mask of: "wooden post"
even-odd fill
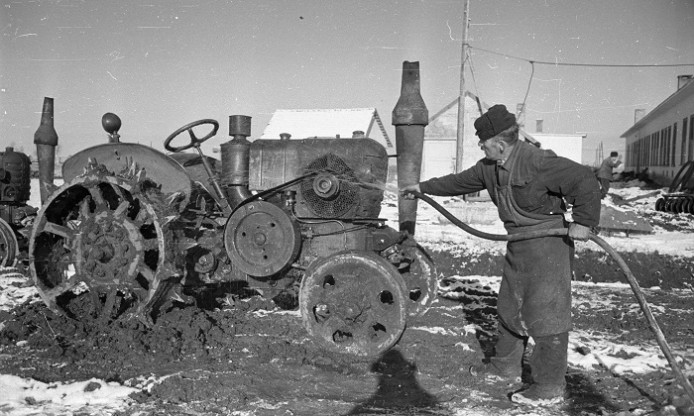
[[[467,34],[469,23],[468,19],[469,7],[469,0],[465,0],[464,4],[463,25],[461,55],[460,82],[460,89],[458,103],[458,123],[457,130],[456,153],[456,172],[461,172],[463,169],[464,137],[465,98],[465,82],[464,71],[466,55],[467,39]]]

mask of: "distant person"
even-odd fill
[[[470,375],[485,379],[489,376],[506,380],[520,380],[525,347],[530,336],[536,343],[529,361],[533,382],[527,389],[513,393],[510,398],[513,402],[541,406],[558,404],[564,400],[568,362],[568,337],[571,326],[571,287],[574,240],[586,240],[590,235],[590,228],[598,225],[601,205],[599,185],[591,169],[554,153],[519,140],[519,127],[514,116],[502,105],[495,105],[475,121],[476,134],[485,157],[467,170],[401,188],[404,197],[412,197],[410,191],[442,196],[463,195],[484,190],[488,191],[509,235],[538,230],[568,229],[568,236],[552,236],[508,242],[497,304],[498,320],[498,340],[495,346],[496,355],[487,362],[470,367]],[[566,222],[564,215],[563,199],[572,206],[572,222]]]
[[[599,169],[597,170],[596,175],[600,183],[601,189],[601,199],[605,198],[610,188],[610,182],[613,176],[613,169],[619,166],[622,162],[619,158],[618,152],[612,151],[609,158],[604,159]]]

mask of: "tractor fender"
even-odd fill
[[[150,147],[135,143],[107,143],[88,148],[73,155],[64,162],[62,168],[63,179],[66,183],[83,173],[91,159],[104,166],[116,175],[130,167],[132,163],[136,164],[137,169],[145,169],[146,177],[161,185],[161,192],[167,195],[180,191],[184,196],[185,201],[189,201],[192,190],[192,181],[185,169],[175,160],[163,153]]]

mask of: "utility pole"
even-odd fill
[[[458,123],[457,130],[456,153],[456,165],[455,163],[456,172],[461,172],[463,169],[464,135],[465,101],[465,82],[464,71],[466,55],[467,39],[467,35],[469,23],[468,15],[469,13],[469,0],[464,0],[464,7],[463,22],[461,55],[460,78],[460,90],[458,104]]]

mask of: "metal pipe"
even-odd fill
[[[249,168],[250,142],[246,139],[251,133],[251,117],[240,115],[233,115],[229,117],[229,135],[234,138],[230,141],[221,145],[222,173],[224,188],[226,195],[232,210],[236,208],[242,201],[252,196],[251,192],[248,188],[249,180]]]
[[[49,97],[44,97],[44,100],[40,125],[34,135],[34,142],[37,147],[37,155],[39,167],[40,192],[41,204],[45,202],[53,185],[55,164],[55,149],[58,143],[58,136],[54,126],[54,99]]]
[[[404,61],[401,88],[401,94],[392,113],[392,123],[395,127],[396,137],[398,187],[417,184],[420,180],[424,133],[424,129],[428,122],[428,111],[420,93],[419,62],[412,62]],[[405,199],[401,194],[398,201],[399,221],[400,231],[405,231],[414,236],[415,229],[417,206],[417,199]]]

